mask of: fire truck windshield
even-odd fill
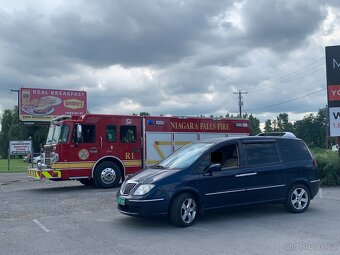
[[[190,165],[197,159],[215,143],[204,143],[198,142],[200,143],[193,143],[185,146],[181,148],[157,164],[154,166],[158,168],[173,169],[179,169],[184,168]]]
[[[63,143],[67,142],[68,137],[69,133],[69,127],[66,125],[51,125],[48,133],[47,140],[46,144],[50,144]]]

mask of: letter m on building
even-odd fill
[[[339,64],[335,58],[333,58],[333,69],[335,69],[337,68],[335,67],[340,68],[340,62]]]

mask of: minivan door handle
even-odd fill
[[[253,173],[248,173],[235,175],[235,177],[240,177],[253,176],[258,174],[255,172],[251,172]]]

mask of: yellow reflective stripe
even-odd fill
[[[43,171],[41,172],[44,177],[48,179],[57,178],[61,178],[61,171],[59,170],[55,170],[53,171],[49,171],[51,172],[47,171]],[[54,173],[58,174],[57,175],[56,177],[50,174],[50,172],[53,174]]]
[[[153,145],[153,146],[155,149],[160,158],[160,159],[164,159],[165,157],[165,156],[161,150],[160,150],[159,146],[168,146],[172,145],[172,143],[171,141],[155,141]],[[175,141],[173,144],[176,145],[181,145],[183,146],[190,143],[191,142],[183,141]]]
[[[30,177],[37,179],[41,179],[38,171],[34,170],[27,170],[27,176]]]
[[[169,141],[170,144],[167,144],[168,142],[163,142],[155,141],[153,145],[153,146],[155,149],[157,153],[161,159],[165,158],[165,157],[162,151],[160,150],[159,145],[171,145],[171,141],[170,143]]]
[[[60,162],[51,165],[52,168],[65,169],[79,169],[83,168],[92,169],[95,163],[96,162],[90,161],[92,162]],[[123,164],[127,167],[141,167],[141,160],[123,160]]]
[[[50,172],[44,171],[41,172],[44,177],[48,179],[52,178],[52,176],[48,173]]]
[[[141,165],[141,160],[123,160],[123,164],[127,167],[140,167]]]
[[[51,167],[53,168],[70,169],[88,168],[90,168],[90,169],[94,166],[94,162],[59,162],[61,163],[52,164]]]
[[[44,178],[44,177],[48,179],[57,178],[61,178],[61,171],[59,170],[46,171],[32,170],[27,170],[27,176],[32,177],[38,179]]]
[[[147,165],[153,165],[158,163],[159,162],[161,161],[159,160],[148,160],[147,163]]]

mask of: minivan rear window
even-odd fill
[[[303,141],[299,140],[278,139],[277,141],[284,161],[288,162],[293,161],[303,160],[307,160],[311,159],[311,156],[309,151],[307,147]]]

